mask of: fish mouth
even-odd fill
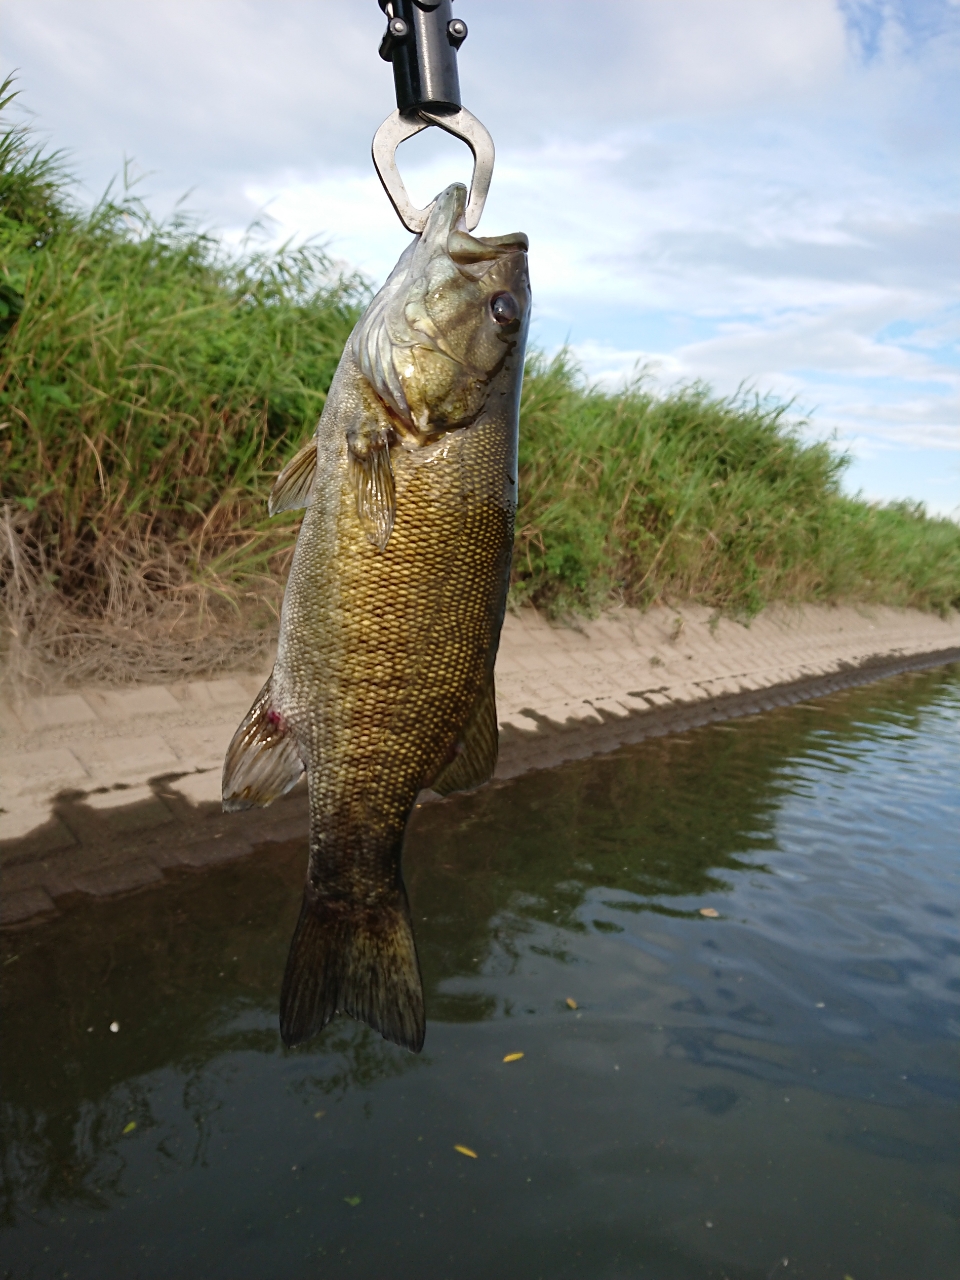
[[[511,254],[528,252],[529,239],[523,232],[491,237],[476,236],[467,231],[463,223],[468,190],[462,183],[452,183],[437,198],[420,239],[434,245],[444,244],[449,257],[460,267],[483,263],[488,264]]]
[[[458,277],[467,293],[494,270],[509,280],[525,277],[525,256],[529,242],[523,233],[481,238],[466,231],[464,220],[468,191],[462,183],[452,183],[436,197],[423,232],[412,241],[359,322],[350,340],[352,353],[369,386],[398,425],[421,435],[426,427],[423,407],[413,410],[405,383],[416,377],[417,351],[450,361],[466,379],[487,383],[498,370],[477,367],[470,358],[470,349],[456,350],[443,330],[460,322],[455,304],[450,315],[438,315],[435,302],[443,288],[456,297]],[[504,359],[513,347],[511,336],[504,332]],[[455,425],[470,425],[466,420]]]

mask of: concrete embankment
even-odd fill
[[[300,838],[306,835],[306,799],[303,784],[269,810],[224,816],[219,810],[220,768],[227,743],[264,679],[263,672],[166,686],[92,687],[41,697],[8,700],[0,709],[0,923],[13,926],[47,915],[75,894],[101,896],[134,890],[182,870],[234,859],[267,842]],[[797,701],[899,671],[960,658],[960,619],[880,607],[771,607],[747,626],[713,617],[707,609],[689,606],[682,609],[620,610],[572,627],[553,626],[529,609],[506,619],[497,670],[501,747],[497,778],[504,781],[520,773],[614,748],[646,737]]]

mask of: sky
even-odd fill
[[[919,499],[933,512],[960,516],[960,0],[456,0],[454,11],[470,28],[459,56],[463,102],[494,134],[498,162],[479,234],[527,231],[535,305],[532,340],[549,354],[568,344],[588,378],[615,387],[641,370],[658,387],[702,379],[724,396],[746,391],[792,401],[812,437],[834,436],[853,459],[844,485],[872,500]],[[67,151],[85,199],[95,199],[127,163],[154,212],[163,216],[180,200],[233,243],[260,217],[274,240],[314,238],[379,285],[409,240],[373,173],[369,150],[372,133],[395,106],[391,68],[376,55],[385,20],[373,0],[4,0],[0,69],[17,71],[22,103],[44,138]],[[422,205],[452,180],[470,180],[470,154],[462,144],[433,128],[404,144],[397,155],[411,196]]]

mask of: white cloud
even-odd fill
[[[600,5],[580,0],[457,0],[471,31],[460,58],[465,101],[492,129],[499,157],[483,230],[529,232],[539,340],[551,348],[569,337],[591,376],[622,380],[640,362],[655,362],[661,382],[701,376],[728,394],[744,381],[816,409],[815,430],[837,429],[867,465],[875,494],[918,483],[941,510],[956,506],[943,492],[959,478],[941,464],[960,444],[960,269],[956,207],[960,177],[960,5],[906,0],[616,0]],[[120,0],[6,0],[5,53],[20,69],[24,97],[58,144],[70,146],[89,188],[96,192],[129,154],[138,159],[161,206],[192,186],[193,202],[236,236],[258,209],[267,208],[279,236],[319,234],[336,254],[382,280],[407,240],[370,170],[369,137],[393,105],[390,69],[375,56],[383,19],[373,0],[174,0],[143,7]],[[422,202],[468,169],[466,152],[433,130],[403,147],[399,158],[413,197]]]

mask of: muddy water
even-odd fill
[[[284,1051],[275,1026],[278,984],[299,900],[305,850],[295,843],[116,902],[76,904],[56,920],[0,938],[3,966],[1,1275],[12,1277],[431,1277],[603,1277],[903,1280],[959,1274],[957,1041],[960,1036],[960,666],[900,677],[786,710],[647,743],[418,811],[408,839],[407,872],[427,990],[429,1022],[425,1053],[417,1059],[343,1019],[304,1049]]]

